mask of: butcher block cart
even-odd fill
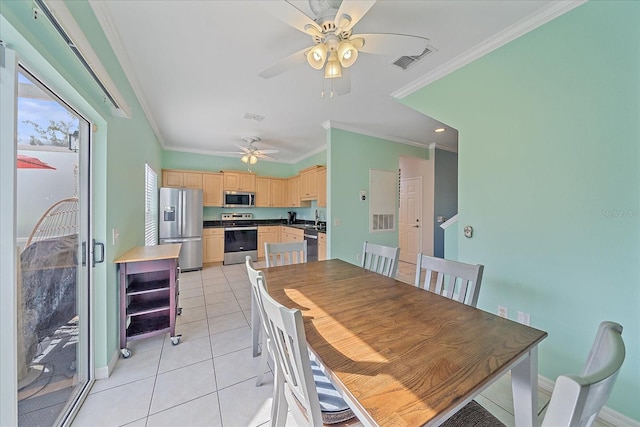
[[[173,346],[179,344],[181,336],[175,334],[176,316],[182,313],[178,306],[179,284],[179,268],[178,261],[181,248],[181,244],[168,244],[164,245],[135,247],[113,261],[118,265],[120,288],[120,350],[123,358],[129,358],[132,354],[131,350],[127,348],[127,343],[134,340],[141,339],[169,332]]]

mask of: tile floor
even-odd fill
[[[243,265],[207,267],[201,271],[184,273],[180,276],[180,305],[184,310],[178,318],[177,333],[182,334],[182,342],[176,346],[171,345],[168,335],[130,342],[129,347],[134,354],[128,359],[119,359],[109,379],[97,380],[73,423],[73,427],[119,426],[142,427],[171,426],[210,426],[239,427],[268,425],[272,398],[273,377],[271,372],[266,374],[261,387],[255,387],[259,358],[252,358],[250,332],[250,285]],[[505,376],[476,399],[508,426],[514,426],[509,377]],[[397,278],[413,284],[415,265],[400,262]],[[540,393],[540,409],[546,406],[550,396]],[[292,417],[288,417],[287,425],[292,425]]]

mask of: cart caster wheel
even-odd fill
[[[171,344],[174,346],[178,345],[180,342],[181,336],[173,336],[175,337],[171,337]]]
[[[121,349],[121,354],[124,359],[127,359],[131,357],[132,353],[128,348],[123,348],[125,349]]]
[[[182,309],[183,311],[182,307],[181,307],[177,309],[177,315],[181,315],[182,313]]]

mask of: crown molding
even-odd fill
[[[326,144],[322,144],[311,151],[297,158],[290,162],[285,162],[288,163],[294,164],[299,162],[314,155],[326,150],[327,149],[327,145]]]
[[[583,4],[587,0],[560,0],[551,2],[546,6],[495,35],[483,41],[474,47],[466,51],[460,55],[396,91],[390,94],[393,98],[401,99],[476,60],[485,55],[569,11]]]
[[[136,96],[155,135],[163,149],[168,149],[166,144],[157,124],[152,115],[146,99],[138,81],[135,76],[134,69],[114,26],[110,15],[106,7],[106,2],[99,0],[87,0],[106,37],[124,72],[126,77]]]
[[[408,140],[389,135],[379,134],[354,126],[346,125],[341,122],[327,121],[323,122],[322,126],[327,130],[331,128],[350,132],[357,133],[376,138],[384,139],[390,141],[404,144],[423,148],[427,149],[429,147],[423,143]]]

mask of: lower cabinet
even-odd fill
[[[304,230],[285,226],[281,226],[281,242],[295,242],[304,240]]]
[[[327,246],[326,233],[318,233],[318,260],[326,260],[327,258]]]
[[[205,228],[203,231],[203,263],[223,262],[224,258],[224,228]]]
[[[265,254],[264,243],[276,243],[280,242],[280,226],[259,226],[258,229],[258,258],[264,258]]]

